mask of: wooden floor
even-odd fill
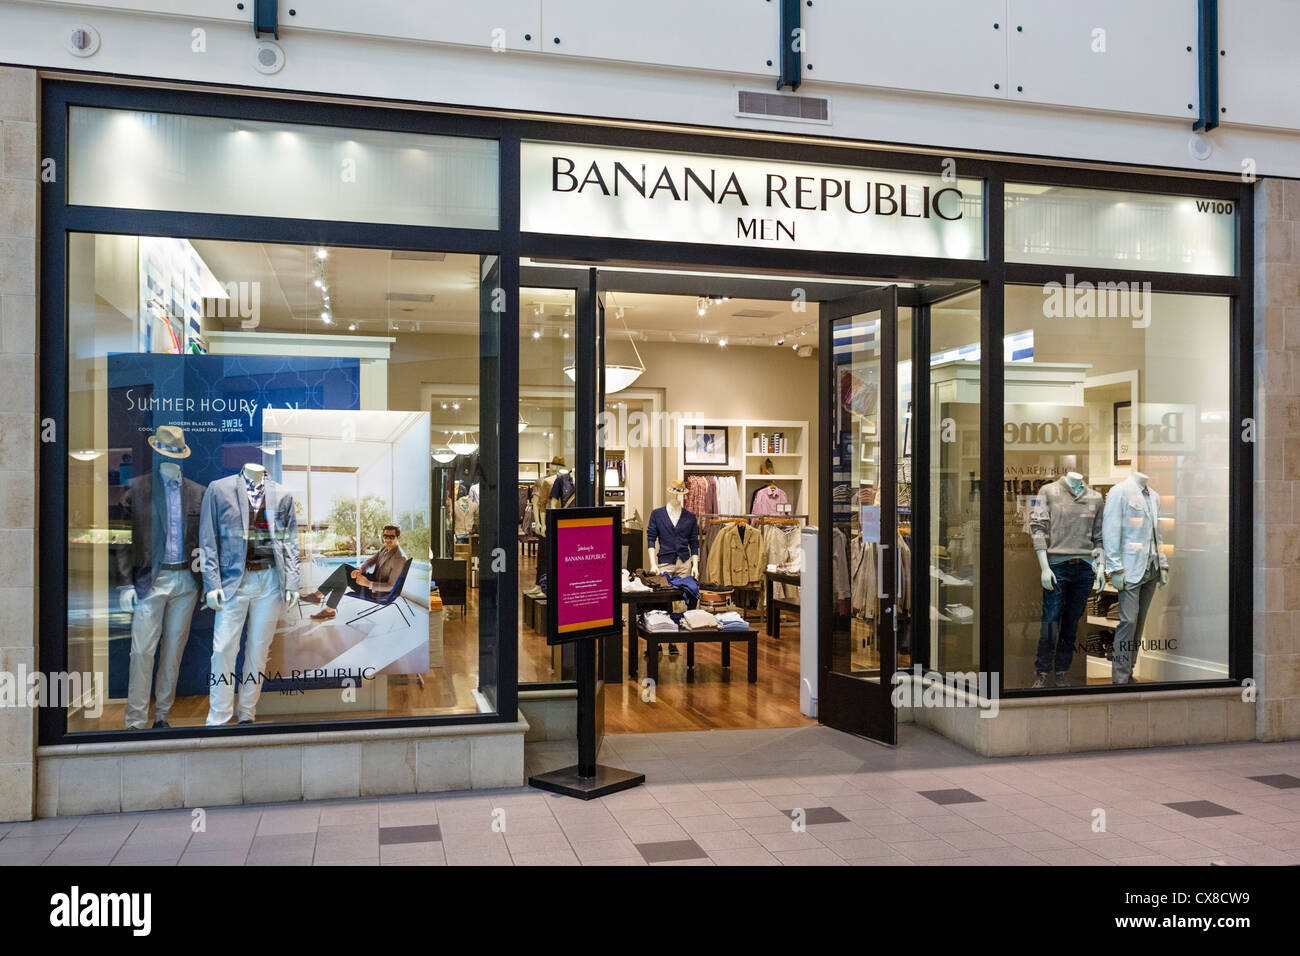
[[[772,639],[763,628],[762,615],[750,611],[750,621],[760,628],[757,684],[746,681],[748,649],[744,643],[733,643],[731,669],[721,667],[721,645],[707,643],[696,646],[695,682],[687,685],[685,646],[678,657],[662,652],[656,701],[643,702],[641,685],[629,680],[605,687],[606,731],[611,733],[805,726],[816,722],[799,714],[800,651],[798,614],[784,614],[781,640]],[[478,686],[479,590],[470,588],[468,610],[447,609],[444,625],[444,665],[425,673],[423,688],[413,676],[390,678],[385,710],[279,714],[259,714],[257,723],[264,724],[477,712],[473,691]],[[519,683],[560,681],[559,654],[547,645],[544,638],[522,623],[522,599],[519,626]],[[208,710],[208,694],[178,697],[168,718],[174,727],[203,726]],[[119,730],[124,726],[125,700],[107,703],[100,718],[75,721],[72,731]],[[521,591],[535,581],[535,559],[520,557]],[[626,671],[626,645],[622,665]],[[641,677],[645,675],[643,651]]]
[[[721,666],[721,644],[703,643],[696,645],[695,682],[686,684],[686,652],[684,644],[678,657],[671,657],[666,650],[661,654],[654,702],[642,701],[642,686],[628,678],[618,685],[605,684],[605,729],[607,733],[636,733],[696,730],[795,727],[817,723],[799,714],[800,651],[798,615],[785,614],[779,641],[761,630],[758,640],[758,683],[747,682],[748,647],[743,643],[732,643],[730,669]],[[643,643],[640,676],[645,676]]]

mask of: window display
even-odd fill
[[[1225,298],[1140,292],[1140,315],[1108,309],[1104,292],[1068,317],[1053,309],[1050,288],[1017,286],[1007,288],[1007,336],[1032,334],[1032,347],[1006,357],[1004,449],[1006,684],[1010,689],[1222,679],[1228,676],[1229,305]]]
[[[105,675],[100,686],[69,707],[69,730],[146,730],[366,716],[482,712],[489,703],[477,677],[479,643],[496,638],[478,617],[472,577],[457,577],[435,562],[431,504],[440,465],[431,457],[451,432],[463,436],[480,432],[477,374],[479,256],[74,233],[69,240],[70,395],[68,661],[76,669]],[[453,483],[473,520],[457,517],[458,541],[483,535],[475,492],[494,477],[470,463]],[[451,467],[475,451],[457,440]],[[443,589],[463,610],[454,617],[443,608]]]

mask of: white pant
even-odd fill
[[[180,664],[188,640],[190,624],[199,593],[198,586],[191,571],[160,569],[146,595],[138,599],[133,611],[128,693],[125,723],[128,728],[147,728],[150,691],[156,691],[155,720],[165,720],[174,701]],[[154,682],[154,661],[161,642],[161,652]]]
[[[261,673],[265,665],[283,606],[278,571],[273,567],[266,570],[245,573],[233,598],[225,601],[215,617],[210,675],[210,707],[206,722],[209,727],[229,722],[235,711],[235,684],[239,686],[239,717],[253,719],[261,690]],[[234,673],[245,620],[249,625],[242,672]]]

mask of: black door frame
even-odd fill
[[[898,581],[897,540],[897,334],[898,287],[892,285],[820,303],[819,311],[819,354],[821,399],[819,403],[818,628],[818,721],[831,727],[891,745],[897,743],[897,710],[891,701],[898,643],[897,600],[900,587],[912,584]],[[880,314],[879,382],[877,432],[880,437],[880,459],[877,484],[878,499],[883,502],[880,515],[881,571],[878,580],[881,618],[875,629],[881,667],[875,680],[850,676],[833,669],[833,637],[837,616],[833,592],[834,485],[833,452],[839,437],[835,429],[839,400],[838,377],[834,339],[836,325],[843,320],[875,312]]]

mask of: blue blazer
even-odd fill
[[[242,474],[237,473],[210,483],[203,497],[199,527],[204,594],[220,588],[226,601],[233,599],[244,574],[248,537],[249,504]],[[265,482],[264,502],[268,524],[271,531],[274,558],[282,591],[299,591],[299,548],[293,497],[282,487],[268,477]]]

